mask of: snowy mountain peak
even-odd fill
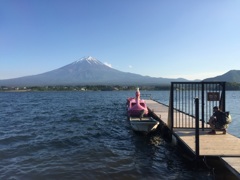
[[[84,57],[77,61],[77,62],[84,61],[97,61],[97,59],[91,56],[86,56],[88,57]]]
[[[104,64],[95,58],[91,56],[86,56],[88,57],[84,57],[79,60],[75,61],[74,64],[77,63],[86,62],[90,64],[102,64],[100,65]]]
[[[81,58],[86,60],[89,61],[96,61],[97,59],[91,56],[89,56],[85,58]]]

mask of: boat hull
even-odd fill
[[[148,133],[156,130],[159,124],[159,122],[151,117],[145,117],[141,119],[139,118],[131,117],[129,118],[131,126],[134,131],[145,133]]]

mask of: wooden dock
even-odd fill
[[[211,131],[207,125],[205,126],[208,127],[204,129],[204,132],[200,127],[199,132],[199,156],[212,156],[219,157],[225,164],[228,168],[240,178],[240,139],[228,133],[224,134],[221,132],[217,132],[217,135],[211,135],[206,132]],[[195,153],[195,129],[191,128],[173,128],[173,135],[177,140],[182,142],[191,152]],[[152,100],[146,100],[146,103],[149,109],[168,127],[169,127],[168,121],[168,117],[169,107],[165,105]]]

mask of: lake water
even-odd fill
[[[126,116],[126,98],[134,95],[135,91],[116,91],[104,92],[101,91],[97,92],[38,92],[12,93],[10,92],[0,93],[0,179],[32,180],[43,179],[113,179],[210,179],[214,178],[208,169],[203,167],[196,170],[193,165],[184,159],[176,148],[167,142],[158,135],[147,136],[134,133],[131,128]],[[230,125],[228,132],[236,136],[240,137],[239,127],[240,125],[240,91],[235,92],[227,92],[227,108],[231,113],[233,121]],[[165,91],[142,91],[141,93],[151,93],[153,98],[167,104],[169,99],[169,92]]]

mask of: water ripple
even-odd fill
[[[133,132],[126,117],[126,109],[125,105],[127,97],[131,96],[135,92],[116,92],[38,92],[16,93],[0,93],[0,113],[0,179],[32,180],[53,179],[119,179],[177,179],[183,177],[188,179],[195,178],[196,172],[190,168],[184,165],[182,158],[178,156],[173,147],[167,144],[162,138],[157,135],[146,136],[137,134]],[[201,176],[207,179],[206,172],[202,172]]]

